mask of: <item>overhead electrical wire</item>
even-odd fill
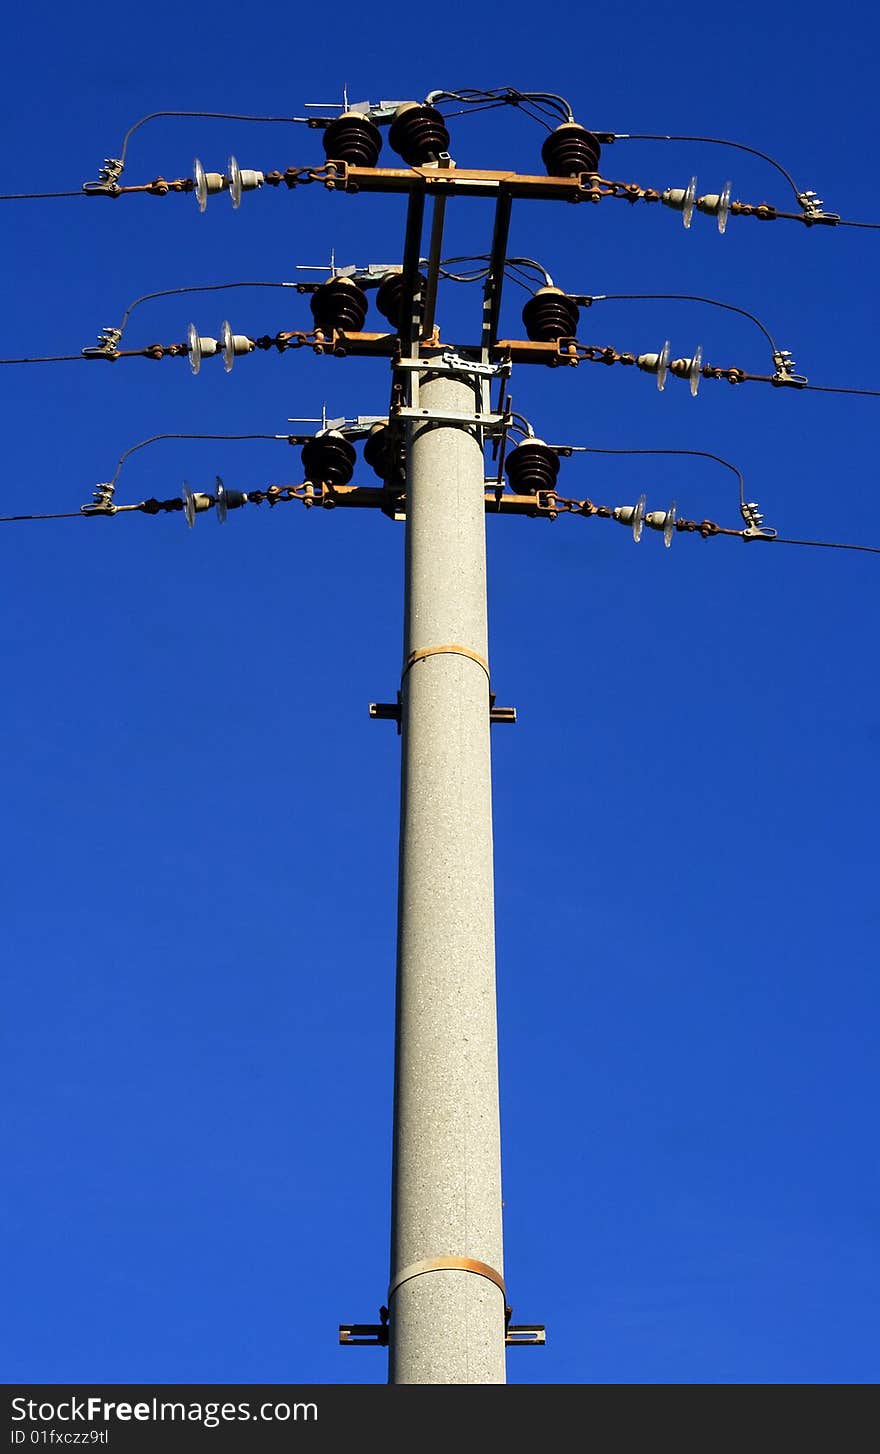
[[[590,297],[590,304],[602,301],[633,300],[672,300],[691,301],[712,306],[744,316],[758,327],[769,343],[773,352],[777,351],[774,339],[758,317],[747,309],[712,298],[696,295],[658,293],[595,295],[571,295],[575,297],[581,296]]]
[[[735,475],[738,481],[740,506],[745,505],[744,478],[742,472],[733,463],[714,453],[699,450],[677,449],[609,448],[590,446],[572,446],[572,451],[578,453],[590,453],[610,455],[686,456],[704,458],[717,462]]]
[[[296,282],[282,281],[245,280],[201,285],[189,285],[156,291],[142,295],[129,304],[124,313],[118,329],[119,335],[123,333],[133,311],[142,303],[163,297],[200,292],[209,292],[248,287],[255,288],[297,288]]]
[[[24,521],[38,521],[68,519],[83,519],[88,518],[80,511],[67,512],[44,514],[16,515],[0,516],[0,523],[8,523]]]
[[[130,139],[136,131],[149,121],[160,118],[227,119],[241,121],[263,123],[293,123],[302,119],[288,116],[260,116],[256,115],[207,111],[160,110],[143,116],[128,129],[123,138],[118,159],[124,164]]]
[[[238,441],[266,440],[287,442],[289,438],[287,434],[258,433],[186,433],[172,432],[170,433],[159,433],[142,440],[125,450],[119,458],[113,475],[108,483],[115,486],[119,478],[123,466],[130,456],[145,447],[159,441],[171,439],[184,440],[215,440]]]
[[[59,198],[81,197],[87,195],[81,189],[74,191],[60,191],[29,193],[0,194],[0,201],[25,200],[39,200]]]
[[[798,547],[819,548],[880,554],[880,546],[872,546],[849,543],[798,539],[775,536],[761,535],[752,538],[768,543],[784,544]],[[104,513],[99,511],[91,512],[87,514],[82,511],[34,514],[23,514],[0,516],[0,523],[14,523],[76,519],[80,520],[89,519]],[[615,451],[623,453],[656,453],[660,451]],[[136,511],[137,507],[133,506],[122,507],[123,511]],[[698,453],[683,451],[666,451],[670,453]],[[613,451],[595,451],[608,453]]]
[[[42,356],[33,356],[17,358],[6,358],[0,359],[0,365],[12,365],[42,363],[69,362],[83,362],[87,361],[81,353],[76,355]]]
[[[613,141],[628,140],[639,140],[702,143],[717,145],[737,149],[758,157],[777,170],[787,181],[798,200],[803,195],[789,172],[775,158],[760,150],[745,144],[725,139],[702,136],[632,133],[597,132],[597,136],[609,136]]]
[[[855,551],[880,554],[880,546],[873,546],[835,542],[794,539],[775,536],[777,537],[766,537],[770,543],[774,543],[806,547]]]
[[[512,87],[500,87],[486,90],[467,88],[455,91],[440,90],[429,93],[425,103],[434,106],[443,101],[458,101],[463,103],[463,111],[445,113],[449,115],[460,115],[470,111],[483,110],[512,104],[550,131],[553,129],[544,118],[548,117],[556,124],[574,122],[573,110],[565,98],[555,93],[533,92],[524,92]]]
[[[847,387],[827,386],[808,384],[800,386],[805,390],[830,393],[867,396],[880,397],[880,390],[852,388]]]
[[[488,276],[490,259],[489,253],[480,255],[463,255],[441,260],[440,275],[448,280],[465,283],[480,281]],[[544,267],[534,259],[523,257],[505,258],[504,269],[509,279],[531,293],[534,292],[533,282],[524,280],[519,274],[528,268],[538,273],[542,280],[542,285],[552,285],[552,279]],[[483,263],[488,265],[466,274],[452,272],[447,265],[466,262]]]

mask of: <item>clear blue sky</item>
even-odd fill
[[[4,1103],[7,1209],[3,1375],[10,1380],[384,1382],[385,1354],[337,1348],[336,1324],[374,1318],[387,1284],[399,745],[392,726],[368,721],[367,702],[394,696],[401,646],[402,528],[369,512],[307,513],[293,505],[184,526],[181,515],[2,526]],[[517,1320],[547,1323],[547,1349],[511,1351],[510,1379],[525,1382],[833,1382],[877,1379],[877,695],[878,557],[677,536],[670,551],[605,521],[489,520],[493,684],[521,721],[493,735],[507,1281]],[[770,152],[844,217],[879,219],[874,167],[876,17],[867,5],[696,7],[529,8],[404,12],[219,5],[67,6],[19,14],[4,89],[4,192],[80,186],[141,114],[161,107],[302,115],[305,100],[422,96],[433,88],[506,84],[565,93],[588,127],[729,136]],[[5,204],[3,354],[76,352],[146,290],[239,278],[289,279],[296,263],[396,261],[404,203],[311,190],[214,199],[201,217],[191,196]],[[599,207],[516,206],[510,250],[535,255],[572,292],[703,292],[754,310],[815,383],[877,386],[871,348],[879,234],[733,220],[722,238],[711,220],[609,202]],[[704,448],[732,458],[780,534],[875,543],[877,401],[707,382],[694,402],[682,384],[584,364],[578,371],[516,371],[513,398],[544,438],[611,447]],[[289,415],[380,413],[388,402],[384,364],[261,354],[192,377],[184,361],[3,368],[6,510],[76,510],[128,445],[156,431],[284,432]],[[262,170],[322,159],[319,137],[303,128],[169,120],[133,138],[125,181],[190,174],[193,154],[222,171],[229,151]],[[745,319],[689,304],[604,303],[583,318],[581,337],[643,352],[670,336],[674,352],[765,371],[765,341]],[[560,490],[616,505],[647,491],[650,506],[737,524],[735,484],[709,462],[578,459],[563,465]],[[122,473],[119,500],[202,487],[300,481],[298,456],[281,444],[166,444],[141,452]],[[659,188],[687,183],[789,207],[784,180],[757,159],[711,147],[625,142],[607,152],[605,173]],[[160,301],[137,310],[125,338],[132,347],[232,326],[250,334],[309,326],[306,299],[271,290]],[[507,111],[453,122],[459,164],[540,169],[541,128]],[[491,216],[479,202],[450,208],[449,251],[485,251]],[[476,329],[478,294],[450,285],[440,302],[444,333],[462,341]],[[503,315],[516,335],[523,293],[509,289]]]

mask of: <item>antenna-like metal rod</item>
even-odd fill
[[[421,337],[428,340],[433,332],[442,248],[443,231],[445,218],[446,197],[438,196],[433,199],[432,221],[427,266],[427,283],[424,302]]]
[[[404,353],[409,354],[418,334],[418,321],[414,298],[419,288],[418,279],[426,193],[422,186],[410,192],[408,201],[403,260],[403,288],[401,336],[405,346]]]
[[[507,193],[501,193],[496,204],[492,246],[488,271],[484,288],[482,343],[485,360],[489,357],[487,350],[497,341],[499,319],[512,206],[512,197]]]

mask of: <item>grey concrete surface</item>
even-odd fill
[[[404,676],[391,1281],[406,1267],[422,1260],[452,1255],[480,1260],[503,1274],[494,932],[494,905],[488,681],[484,668],[465,656],[443,653],[419,660]],[[460,425],[418,426],[412,427],[408,455],[407,585],[404,656],[433,646],[458,645],[488,656],[483,455],[473,431]],[[389,1380],[394,1383],[501,1383],[505,1382],[504,1294],[488,1279],[458,1269],[426,1272],[401,1285],[391,1299]],[[475,395],[464,380],[428,377],[423,381],[419,403],[434,410],[474,411]]]

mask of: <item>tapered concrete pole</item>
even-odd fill
[[[454,1384],[506,1382],[496,1007],[484,485],[483,457],[474,429],[462,424],[415,424],[410,427],[407,468],[406,608],[402,702],[402,774],[390,1316],[390,1383]],[[418,405],[433,411],[475,413],[477,396],[464,379],[424,375]]]

